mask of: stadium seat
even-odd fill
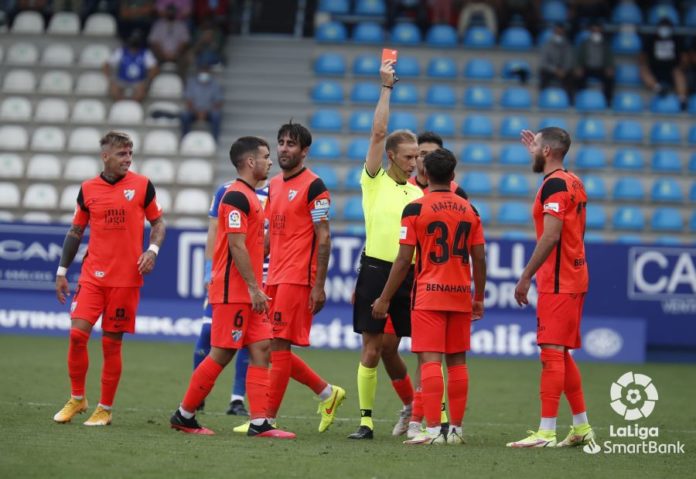
[[[109,113],[108,120],[111,123],[123,125],[124,124],[137,125],[143,122],[144,114],[141,104],[139,102],[132,100],[121,100],[116,102],[112,105]]]
[[[385,37],[383,29],[378,23],[372,22],[359,22],[354,28],[352,38],[353,42],[360,44],[383,44],[385,41]],[[331,35],[331,40],[322,40],[327,41],[342,42],[338,39],[334,39],[335,35]]]
[[[347,153],[348,158],[351,160],[364,162],[366,159],[367,153],[369,146],[369,139],[365,138],[359,138],[353,140],[348,144]]]
[[[406,129],[415,132],[419,130],[418,126],[419,124],[417,116],[413,113],[400,111],[396,111],[391,113],[389,120],[388,127],[388,131],[392,132],[396,130]]]
[[[24,127],[12,125],[0,126],[0,144],[3,150],[25,150],[29,143],[28,134]]]
[[[309,123],[312,130],[320,132],[340,132],[342,128],[342,117],[340,111],[335,109],[321,109],[314,112],[311,117]]]
[[[82,33],[87,36],[97,36],[114,37],[116,34],[116,22],[113,16],[107,13],[93,13],[87,17]]]
[[[398,76],[403,79],[416,77],[420,76],[421,70],[420,64],[417,58],[411,55],[400,55],[397,63],[395,67],[395,70]]]
[[[624,91],[620,92],[617,92],[613,98],[612,105],[613,110],[618,113],[641,113],[643,110],[643,102],[642,97],[638,93],[630,91]]]
[[[5,74],[3,84],[3,93],[33,93],[36,88],[36,77],[32,71],[20,69],[16,69],[10,71]]]
[[[207,193],[203,190],[191,188],[187,188],[179,191],[176,197],[174,205],[174,212],[179,214],[206,215],[209,209],[210,201]]]
[[[691,145],[696,145],[696,123],[689,128],[688,137],[688,143]]]
[[[444,113],[433,113],[428,116],[425,121],[424,128],[425,131],[432,131],[446,137],[455,135],[456,130],[454,118],[450,114]]]
[[[66,211],[70,211],[75,209],[79,192],[81,187],[82,186],[78,184],[74,184],[65,187],[61,193],[60,198],[59,209]]]
[[[327,52],[320,55],[315,59],[313,67],[315,75],[337,76],[341,76],[345,75],[346,69],[346,61],[343,54],[332,52]]]
[[[604,229],[606,225],[607,221],[606,211],[603,206],[595,204],[589,203],[586,208],[586,227],[589,229]]]
[[[575,167],[581,169],[601,169],[606,167],[607,165],[604,148],[602,148],[587,146],[582,146],[577,151],[575,159]]]
[[[500,45],[504,50],[519,51],[526,51],[531,49],[533,45],[532,38],[529,32],[524,27],[516,26],[512,26],[502,31],[500,38]]]
[[[604,141],[606,137],[605,125],[603,120],[599,118],[583,118],[578,122],[576,130],[576,136],[579,141],[593,142],[596,141]]]
[[[532,105],[531,95],[529,89],[522,87],[509,87],[504,90],[501,97],[501,106],[506,109],[518,109],[529,110]]]
[[[478,114],[472,114],[465,117],[462,123],[461,132],[463,136],[468,137],[490,138],[493,134],[493,124],[491,118],[487,116]]]
[[[659,145],[676,144],[681,143],[681,137],[679,129],[676,123],[667,121],[659,121],[654,123],[651,129],[650,138],[651,143]]]
[[[315,40],[320,43],[344,43],[348,38],[346,27],[341,22],[335,21],[331,21],[320,24],[316,29],[315,36]]]
[[[12,26],[11,32],[14,34],[41,34],[44,30],[44,20],[40,13],[36,11],[20,11],[16,16]]]
[[[319,12],[334,14],[348,14],[350,10],[350,0],[320,0],[317,10]]]
[[[28,163],[26,174],[27,178],[34,179],[42,179],[51,180],[60,178],[61,172],[61,162],[57,157],[51,154],[38,154],[31,157]]]
[[[492,164],[493,158],[491,147],[488,144],[470,143],[463,148],[460,157],[460,161],[465,164],[478,165],[488,165]]]
[[[493,218],[492,209],[489,203],[487,202],[476,199],[472,205],[478,213],[481,219],[481,221],[484,225],[488,225]]]
[[[19,189],[14,183],[10,182],[0,182],[0,207],[7,208],[11,208],[18,207],[20,203],[20,194]]]
[[[400,46],[416,46],[420,44],[422,40],[421,33],[417,26],[411,23],[398,23],[392,30],[390,38],[392,44]]]
[[[645,226],[645,220],[643,212],[639,207],[631,206],[623,206],[616,209],[613,216],[613,228],[617,230],[624,230],[641,231]]]
[[[690,157],[688,167],[688,171],[692,173],[696,172],[696,153],[693,153]]]
[[[643,170],[645,163],[644,158],[641,150],[630,148],[617,149],[614,155],[613,166],[615,169],[626,170]]]
[[[503,79],[508,80],[519,80],[521,74],[525,75],[526,77],[530,77],[532,73],[531,67],[527,61],[522,59],[511,59],[504,62],[501,74]]]
[[[379,98],[380,92],[380,85],[370,82],[358,82],[353,85],[350,96],[351,102],[357,104],[368,104],[372,105],[376,103]]]
[[[565,2],[556,0],[547,0],[541,4],[541,16],[543,21],[550,23],[565,22],[568,14]]]
[[[498,189],[499,194],[504,197],[527,196],[529,195],[531,190],[528,178],[524,175],[519,173],[508,173],[501,176]]]
[[[531,217],[529,204],[521,202],[503,202],[499,208],[497,216],[497,222],[502,225],[527,225],[531,224]]]
[[[71,75],[65,71],[51,70],[45,73],[41,78],[39,86],[39,92],[46,94],[71,94],[73,87],[73,80]]]
[[[429,60],[427,71],[427,76],[436,79],[456,79],[457,75],[457,67],[455,62],[452,58],[446,57],[434,57]]]
[[[199,159],[190,159],[182,162],[177,173],[177,182],[180,184],[185,184],[207,186],[213,182],[213,166],[210,161]]]
[[[84,47],[80,54],[78,62],[81,67],[92,68],[101,68],[105,62],[111,57],[111,51],[108,45],[99,43],[92,43]]]
[[[582,113],[586,113],[603,112],[607,107],[605,96],[601,91],[594,89],[586,89],[578,92],[575,101],[575,106],[578,111]]]
[[[152,98],[164,98],[181,99],[183,92],[183,84],[180,77],[174,73],[159,73],[152,82],[149,92],[149,96]]]
[[[65,123],[69,117],[69,108],[68,103],[64,100],[56,98],[47,98],[40,101],[37,105],[34,119],[37,122]]]
[[[356,15],[367,16],[372,16],[383,17],[387,13],[386,10],[385,0],[355,0],[355,7],[354,12]]]
[[[21,219],[22,222],[32,224],[50,224],[53,220],[50,214],[42,211],[32,211],[24,214]]]
[[[640,53],[642,46],[642,42],[639,35],[635,31],[627,30],[619,30],[614,36],[612,40],[612,49],[616,54],[629,55],[635,55]]]
[[[172,184],[175,180],[175,169],[174,165],[170,160],[163,158],[153,158],[143,162],[141,169],[141,174],[148,177],[154,184]]]
[[[628,24],[637,26],[643,23],[643,19],[642,13],[640,7],[633,2],[619,2],[612,11],[611,22],[615,24]]]
[[[176,135],[170,131],[164,130],[154,130],[147,133],[144,139],[143,149],[143,153],[149,155],[177,155],[178,139]]]
[[[678,232],[684,229],[684,222],[680,212],[677,208],[667,207],[661,207],[655,209],[652,216],[651,227],[654,231],[667,231]]]
[[[682,167],[679,155],[676,150],[658,149],[653,154],[651,165],[654,171],[667,172],[672,172],[677,173],[681,171]]]
[[[313,88],[311,94],[311,99],[317,103],[343,103],[344,99],[344,93],[342,85],[338,82],[330,80],[321,80],[316,83]]]
[[[0,178],[6,179],[7,178],[21,178],[24,171],[24,164],[22,159],[18,154],[0,152]]]
[[[633,62],[634,63],[620,63],[615,66],[615,80],[617,85],[626,86],[641,86],[640,70],[637,63]]]
[[[689,192],[688,200],[691,202],[696,202],[696,182],[692,182]]]
[[[89,156],[74,156],[68,160],[65,166],[63,176],[64,180],[81,181],[97,176],[100,172],[100,162],[94,158]]]
[[[108,90],[108,83],[106,77],[100,72],[85,72],[79,75],[75,89],[75,93],[81,95],[85,95],[101,97],[106,95]]]
[[[60,66],[69,67],[75,62],[75,55],[73,50],[69,45],[62,43],[52,43],[44,48],[41,58],[42,65]]]
[[[658,178],[653,184],[651,191],[651,200],[657,202],[681,202],[684,198],[681,187],[675,179],[663,177],[664,178]]]
[[[696,94],[692,94],[689,98],[687,106],[687,109],[688,113],[693,115],[696,114]],[[691,140],[691,135],[690,137],[690,142]]]
[[[398,105],[416,105],[419,101],[419,92],[414,84],[407,83],[405,84],[400,84],[394,88],[391,97],[391,103]]]
[[[566,119],[561,117],[545,117],[540,120],[539,129],[550,127],[555,127],[562,128],[568,131],[569,127]]]
[[[481,171],[467,171],[459,182],[459,184],[467,193],[471,197],[490,196],[493,192],[493,183],[489,174]]]
[[[352,73],[356,76],[366,76],[372,78],[378,77],[381,64],[380,59],[377,55],[367,54],[360,54],[355,57],[352,64]]]
[[[215,141],[211,134],[206,131],[193,131],[188,133],[182,138],[180,146],[180,154],[184,156],[198,157],[201,156],[211,156],[215,154],[217,149]]]
[[[652,6],[648,11],[647,16],[647,23],[650,25],[657,25],[662,18],[666,17],[671,21],[673,25],[679,25],[681,23],[678,12],[674,6],[668,3],[662,2],[663,3],[656,2],[657,4]]]
[[[696,27],[696,5],[691,1],[691,5],[687,7],[685,16],[684,21],[684,25],[691,28]]]
[[[586,231],[584,236],[584,240],[586,244],[589,243],[596,243],[603,244],[607,242],[606,238],[603,234],[592,231]]]
[[[463,74],[466,79],[477,80],[489,80],[493,79],[495,75],[495,71],[493,63],[489,60],[484,58],[472,58],[465,65]]]
[[[472,86],[465,89],[463,102],[466,108],[481,109],[492,109],[494,101],[492,90],[489,87],[483,86]]]
[[[607,190],[605,185],[604,178],[598,175],[588,174],[589,175],[584,175],[582,179],[588,199],[593,200],[603,200],[607,198]]]
[[[157,198],[157,202],[165,213],[172,211],[172,203],[173,205],[171,194],[168,189],[163,188],[159,186],[156,191]],[[210,199],[208,197],[207,206],[208,208],[210,204]]]
[[[373,112],[367,111],[356,111],[351,114],[349,121],[349,129],[351,133],[369,133],[371,130],[373,118]]]
[[[679,114],[681,111],[681,106],[678,97],[674,94],[669,94],[667,95],[654,95],[650,103],[650,108],[651,112],[659,114]]]
[[[101,100],[89,99],[80,99],[75,102],[72,112],[71,120],[76,123],[91,123],[91,124],[103,122],[106,114],[104,105]]]
[[[173,224],[178,228],[183,229],[203,229],[207,228],[208,224],[205,220],[198,217],[180,217],[175,219]]]
[[[612,137],[614,141],[624,143],[643,143],[643,135],[642,126],[640,122],[636,120],[618,120],[615,124]]]
[[[30,148],[34,151],[52,151],[52,152],[64,150],[66,141],[64,131],[57,127],[43,126],[45,127],[39,127],[33,132]]]
[[[495,36],[488,28],[481,26],[473,26],[467,30],[464,36],[463,43],[464,46],[471,49],[484,49],[493,48],[495,45]]]
[[[27,121],[31,120],[32,114],[32,106],[30,101],[24,97],[12,96],[14,97],[7,97],[2,101],[2,105],[0,107],[0,118],[4,121]]]
[[[615,182],[613,193],[613,199],[621,201],[641,201],[645,199],[645,193],[643,183],[638,178],[632,177],[621,177]]]
[[[523,165],[527,166],[531,164],[531,161],[529,153],[523,145],[519,144],[507,144],[502,147],[500,154],[500,163],[504,165]]]
[[[533,240],[535,235],[527,231],[506,229],[500,236],[501,239],[516,241]]]
[[[564,110],[568,109],[570,105],[567,93],[563,89],[556,87],[549,87],[541,91],[538,100],[538,107],[543,110]]]
[[[444,24],[436,24],[431,27],[426,34],[425,42],[427,46],[435,48],[455,48],[458,42],[457,33],[454,27]]]
[[[553,27],[547,27],[547,28],[543,30],[538,34],[536,44],[540,47],[547,43],[549,41],[553,34]]]
[[[19,42],[13,44],[8,48],[5,62],[10,64],[25,65],[33,65],[37,64],[39,57],[38,49],[34,44],[25,42]]]
[[[433,84],[428,89],[426,95],[426,102],[428,105],[447,108],[453,108],[457,105],[455,90],[451,86],[447,85]]]
[[[689,231],[692,232],[696,232],[696,211],[695,211],[693,212],[692,213],[689,222]]]
[[[54,209],[58,202],[58,195],[56,189],[53,185],[46,183],[33,183],[28,186],[24,194],[22,205],[25,208],[48,210]]]
[[[519,139],[521,131],[524,129],[530,129],[530,124],[528,118],[524,116],[512,115],[514,116],[506,116],[502,119],[500,127],[500,136],[507,139]]]
[[[318,165],[312,166],[312,171],[320,177],[324,183],[326,187],[331,191],[338,189],[339,184],[338,177],[336,171],[333,167]]]
[[[344,184],[344,188],[348,190],[356,191],[360,191],[360,180],[364,166],[360,167],[352,168],[348,171]]]
[[[315,138],[310,148],[310,153],[313,159],[332,160],[338,160],[341,156],[340,144],[338,138],[334,137],[318,137],[320,138]]]
[[[348,221],[364,221],[364,216],[362,204],[362,198],[359,196],[350,196],[346,201],[344,207],[344,211],[343,218]]]

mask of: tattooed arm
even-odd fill
[[[77,253],[86,227],[78,225],[72,225],[65,238],[59,267],[67,270],[73,261]],[[61,270],[62,274],[58,273],[56,276],[56,294],[58,301],[62,304],[66,302],[66,297],[70,296],[70,291],[68,281],[66,277],[66,271]]]

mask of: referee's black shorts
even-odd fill
[[[386,283],[391,269],[392,263],[363,255],[355,289],[355,301],[353,307],[353,325],[355,333],[383,333],[387,319],[373,319],[371,305],[380,295]],[[390,316],[397,336],[411,336],[410,303],[410,296],[413,283],[413,267],[411,267],[406,278],[392,298],[388,312]]]

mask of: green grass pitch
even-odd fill
[[[527,429],[535,429],[538,422],[538,382],[539,362],[470,358],[470,394],[464,425],[466,446],[423,447],[405,446],[390,433],[400,405],[383,369],[379,369],[379,387],[375,409],[376,433],[375,441],[349,441],[345,437],[357,427],[358,406],[355,380],[358,352],[307,350],[300,355],[328,380],[346,388],[348,395],[333,426],[324,434],[317,433],[316,401],[310,391],[297,384],[290,384],[280,415],[280,425],[299,434],[295,441],[248,438],[231,432],[241,419],[225,415],[233,372],[232,366],[222,374],[199,421],[217,432],[213,437],[190,436],[169,429],[168,419],[184,393],[190,375],[192,344],[141,342],[127,339],[124,345],[124,368],[111,427],[91,429],[81,425],[88,415],[82,415],[68,425],[53,424],[51,418],[69,396],[66,366],[67,338],[4,336],[0,336],[0,478],[128,478],[315,477],[319,478],[538,477],[627,478],[692,477],[696,468],[696,415],[693,365],[655,364],[636,365],[581,363],[589,416],[601,442],[608,439],[609,428],[627,424],[609,406],[609,388],[612,382],[629,369],[651,376],[661,395],[654,412],[641,426],[659,426],[659,442],[683,442],[686,453],[665,455],[586,454],[579,450],[511,450],[504,447],[505,442],[522,438]],[[101,351],[98,335],[90,344],[90,367],[86,393],[93,409],[99,399]],[[558,436],[564,437],[571,418],[564,398],[559,416]],[[410,353],[406,357],[412,372],[416,360]]]

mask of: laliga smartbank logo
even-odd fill
[[[629,371],[613,382],[610,388],[610,405],[613,411],[630,423],[626,425],[616,427],[612,423],[609,427],[609,435],[611,439],[599,444],[593,440],[583,447],[583,451],[589,454],[596,454],[602,452],[610,454],[684,454],[684,444],[679,441],[675,443],[663,443],[658,441],[659,435],[659,428],[655,426],[651,427],[642,426],[635,421],[647,418],[652,414],[659,398],[658,391],[651,378],[646,375]]]

